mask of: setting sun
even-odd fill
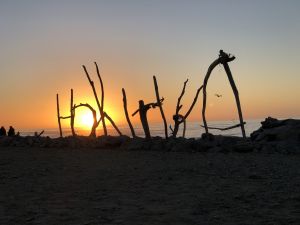
[[[90,129],[92,127],[93,123],[93,117],[92,113],[88,110],[78,110],[77,112],[76,110],[75,122],[75,126],[78,127],[86,129]]]
[[[81,123],[82,126],[91,127],[93,124],[93,118],[92,113],[86,113],[82,115],[80,119]]]

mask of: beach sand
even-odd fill
[[[259,224],[300,224],[300,155],[265,154],[259,153],[197,153],[175,152],[156,152],[88,149],[49,149],[8,147],[0,149],[0,224],[137,224]]]

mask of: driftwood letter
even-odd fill
[[[225,70],[231,86],[234,94],[237,106],[242,134],[245,139],[246,137],[244,125],[244,124],[241,107],[239,98],[239,94],[233,78],[229,67],[228,62],[234,61],[235,57],[230,55],[226,53],[222,50],[220,50],[219,58],[214,61],[209,67],[203,82],[203,101],[202,116],[206,134],[208,134],[208,128],[206,120],[205,111],[206,113],[206,88],[208,81],[208,80],[213,69],[219,64],[223,64]]]

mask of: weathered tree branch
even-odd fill
[[[71,131],[73,136],[76,136],[74,128],[74,124],[75,110],[72,108],[74,107],[73,104],[73,89],[71,89],[71,93],[70,106],[70,123]]]
[[[60,119],[67,119],[71,118],[71,116],[60,116]]]
[[[104,113],[104,117],[108,119],[112,125],[121,137],[122,134],[121,131],[119,129],[116,125],[112,118],[105,112]]]
[[[184,85],[181,93],[179,97],[177,102],[175,115],[178,115],[179,112],[182,107],[182,105],[180,105],[181,100],[183,96],[185,93],[186,85],[188,81],[188,78],[184,83]]]
[[[160,112],[164,123],[165,135],[166,140],[168,137],[168,131],[166,119],[164,113],[162,106],[161,102],[160,104],[160,99],[158,86],[157,81],[155,76],[153,76],[155,90],[156,96],[157,101],[159,109],[160,109]]]
[[[145,135],[146,138],[151,138],[149,126],[147,118],[147,111],[151,108],[155,108],[161,104],[164,100],[164,98],[163,98],[158,101],[160,102],[150,103],[145,105],[143,100],[140,100],[139,103],[139,109],[138,109],[131,115],[133,116],[137,114],[139,111],[140,118],[143,128]]]
[[[107,129],[105,123],[104,115],[102,106],[100,105],[99,98],[98,98],[94,83],[90,78],[90,77],[87,70],[85,66],[84,65],[82,66],[88,79],[93,91],[94,96],[99,110],[102,122],[103,127],[104,135],[107,136]],[[97,124],[99,124],[98,122]],[[99,121],[100,123],[100,120]]]
[[[246,135],[244,125],[242,111],[239,96],[238,90],[235,84],[230,68],[228,64],[228,60],[224,60],[226,61],[222,62],[223,65],[227,75],[229,81],[233,91],[235,98],[238,111],[238,112],[243,138],[246,138]],[[221,49],[220,51],[220,56],[224,58],[225,57],[229,58],[229,55],[224,52]]]
[[[203,86],[200,87],[197,91],[193,101],[189,109],[185,115],[183,116],[178,112],[182,109],[181,100],[185,93],[186,85],[188,81],[188,78],[184,83],[182,91],[178,99],[176,107],[175,115],[173,116],[174,124],[174,130],[172,130],[172,136],[175,137],[176,137],[177,133],[178,133],[179,127],[181,123],[185,123],[184,124],[183,136],[185,136],[186,122],[187,117],[188,117],[197,101],[198,97],[199,94]]]
[[[220,62],[221,61],[219,57],[218,59],[217,59],[209,66],[208,70],[204,79],[203,86],[203,99],[202,116],[203,122],[205,129],[206,133],[208,133],[208,129],[207,125],[205,111],[206,113],[206,97],[207,99],[206,94],[207,96],[206,91],[206,89],[207,83],[212,71]]]
[[[43,130],[39,133],[35,132],[35,137],[38,138],[44,133],[44,130]]]
[[[83,104],[83,103],[78,104],[80,105],[74,105],[73,109],[75,112],[76,108],[82,107],[86,107],[89,108],[93,115],[93,123],[90,134],[89,136],[92,137],[96,137],[97,120],[96,111],[92,106],[87,103]],[[75,116],[74,114],[74,118],[75,120]]]
[[[246,138],[242,113],[239,97],[238,91],[237,89],[231,73],[230,69],[228,65],[228,62],[232,61],[236,58],[226,53],[222,50],[220,50],[219,58],[214,61],[209,67],[203,82],[203,102],[202,115],[205,132],[208,133],[208,129],[209,129],[207,125],[205,113],[206,111],[206,99],[207,97],[206,92],[206,88],[208,81],[208,80],[213,69],[219,64],[223,64],[225,70],[231,86],[234,94],[237,106],[240,121],[242,133],[243,137]]]
[[[224,128],[210,127],[207,128],[212,129],[223,131],[224,131],[236,128],[242,126],[242,124],[238,124]],[[201,127],[205,128],[205,126],[201,125]],[[243,125],[247,123],[245,122],[243,122]]]
[[[62,137],[62,132],[61,123],[60,119],[61,119],[60,115],[59,102],[59,96],[57,93],[56,97],[57,109],[57,115],[58,123],[59,127],[60,137]]]
[[[186,128],[186,120],[183,120],[183,136],[182,134],[183,138],[185,138]]]
[[[96,62],[94,62],[95,66],[96,66],[96,70],[98,78],[100,83],[101,91],[101,103],[100,114],[102,119],[103,129],[105,126],[104,134],[107,135],[106,126],[104,116],[104,87],[103,83],[99,70],[98,66]]]
[[[128,114],[127,105],[127,100],[126,93],[124,88],[122,88],[123,99],[123,103],[125,115],[126,119],[131,131],[131,133],[134,139],[136,136],[136,135],[133,127]]]
[[[190,107],[187,113],[185,114],[184,119],[185,121],[191,112],[193,108],[197,101],[198,97],[198,96],[200,92],[203,87],[202,85],[197,91],[191,106]]]

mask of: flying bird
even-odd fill
[[[223,96],[219,94],[215,94],[215,96],[219,98],[220,97],[221,97]]]

